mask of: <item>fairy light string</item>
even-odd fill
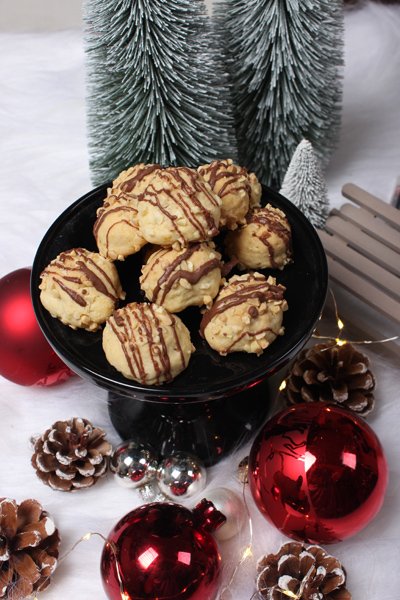
[[[97,536],[101,538],[114,555],[116,572],[119,585],[120,588],[121,600],[129,600],[130,596],[126,592],[125,588],[124,588],[122,576],[119,564],[117,549],[114,543],[109,541],[104,535],[98,532],[87,532],[73,544],[71,548],[64,553],[58,560],[57,566],[64,562],[70,555],[82,542],[86,542]],[[39,590],[36,594],[32,596],[32,600],[39,600]],[[45,581],[46,582],[50,579],[50,575]]]
[[[397,335],[387,338],[376,340],[352,340],[342,337],[342,333],[345,328],[345,325],[339,315],[338,308],[335,296],[331,287],[329,290],[333,303],[337,329],[339,330],[336,336],[327,336],[315,334],[312,334],[312,338],[316,339],[325,340],[329,340],[336,343],[334,345],[341,347],[346,344],[360,345],[367,344],[385,343],[393,341],[399,339],[399,335]]]
[[[229,580],[224,586],[218,596],[218,600],[222,600],[226,592],[229,591],[241,567],[245,561],[253,556],[253,525],[251,516],[246,497],[246,492],[247,478],[244,478],[242,485],[242,496],[247,518],[248,532],[248,542],[241,554],[240,559],[234,568],[231,575]]]

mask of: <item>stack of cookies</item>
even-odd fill
[[[283,286],[276,283],[276,278],[259,273],[258,269],[283,269],[292,259],[290,226],[283,212],[270,205],[260,208],[261,186],[254,174],[228,160],[221,160],[193,169],[185,167],[162,168],[158,165],[140,164],[123,171],[113,182],[102,205],[97,211],[93,231],[99,252],[91,252],[82,248],[74,248],[61,254],[48,265],[41,275],[41,302],[52,315],[71,327],[94,331],[105,325],[102,336],[104,353],[110,364],[126,377],[145,385],[158,385],[172,380],[186,368],[194,351],[189,330],[177,314],[192,306],[202,307],[201,334],[211,348],[222,355],[239,351],[260,355],[283,332],[283,313],[287,308]],[[137,252],[142,259],[140,287],[148,302],[130,302],[118,309],[117,304],[125,300],[116,265]],[[225,279],[233,265],[246,272]]]

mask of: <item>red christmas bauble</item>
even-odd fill
[[[296,405],[277,414],[267,423],[254,442],[249,459],[249,481],[251,490],[257,506],[267,519],[286,535],[295,539],[313,543],[331,543],[340,541],[356,533],[368,524],[377,513],[382,505],[388,477],[386,460],[380,443],[374,432],[360,417],[339,407],[318,403]]]
[[[207,501],[203,501],[192,511],[173,503],[152,503],[133,510],[120,520],[111,532],[104,547],[101,562],[101,571],[104,588],[109,600],[144,600],[151,599],[186,600],[213,600],[217,595],[220,570],[220,558],[217,546],[210,532],[214,528],[224,522],[225,518]]]
[[[41,332],[34,313],[30,292],[30,283],[31,269],[23,268],[12,272],[0,279],[0,375],[16,383],[23,385],[37,385],[50,386],[65,380],[72,375],[71,371],[59,358],[52,349]]]

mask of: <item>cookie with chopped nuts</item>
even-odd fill
[[[110,260],[123,260],[127,257],[137,252],[147,243],[140,233],[138,221],[138,197],[143,194],[157,172],[161,167],[157,164],[147,164],[141,163],[122,171],[112,183],[112,187],[107,189],[107,196],[102,205],[97,211],[97,219],[94,225],[93,232],[101,255]]]
[[[109,319],[103,332],[103,349],[109,363],[125,377],[147,385],[158,385],[172,380],[187,367],[194,348],[191,342],[189,331],[179,317],[169,313],[164,307],[155,304],[139,303],[133,302],[120,309],[115,311]]]
[[[83,248],[75,248],[58,255],[41,273],[41,282],[39,286],[41,302],[53,317],[57,318],[74,329],[81,328],[90,331],[96,331],[112,313],[119,300],[125,299],[125,293],[122,289],[117,270],[113,263],[107,260],[98,253],[91,252]]]
[[[255,272],[239,275],[235,275],[229,279],[219,293],[210,309],[204,313],[200,327],[200,332],[211,347],[223,356],[233,352],[241,351],[260,355],[279,335],[283,335],[284,331],[282,324],[284,311],[288,308],[287,303],[284,298],[285,286],[277,285],[275,278],[271,277],[267,279],[262,273]]]
[[[97,211],[97,218],[94,224],[93,232],[100,254],[104,257],[110,260],[123,260],[127,257],[139,251],[147,242],[140,234],[137,215],[138,213],[137,209],[138,201],[137,197],[129,197],[122,194],[118,195],[111,195],[106,198],[103,204]]]
[[[250,208],[260,205],[260,201],[262,193],[261,185],[254,173],[249,173],[246,168],[235,164],[230,158],[223,160],[216,160],[209,164],[202,165],[198,169],[199,174],[208,182],[214,192],[220,197],[222,201],[220,225],[229,229],[234,230],[241,224],[245,224],[245,218]]]
[[[246,224],[242,227],[227,234],[225,242],[226,251],[229,256],[237,259],[241,268],[246,269],[257,269],[272,268],[281,270],[292,261],[292,244],[291,227],[284,212],[268,203],[264,208],[256,208],[248,213],[246,217]]]
[[[162,170],[158,170],[143,194],[139,196],[138,207],[138,219],[140,231],[143,238],[154,245],[179,247],[186,246],[192,242],[208,241],[218,234],[222,200],[212,190],[208,183],[193,169],[186,167],[170,167]]]
[[[217,294],[221,283],[221,256],[215,249],[213,243],[198,243],[182,249],[163,248],[151,253],[142,269],[142,274],[140,278],[141,288],[149,300],[163,306],[170,312],[175,313],[179,312],[190,306],[197,306],[210,305]]]

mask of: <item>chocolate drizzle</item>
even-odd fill
[[[111,279],[105,271],[82,249],[76,249],[77,254],[83,257],[86,262],[82,261],[77,261],[77,265],[90,281],[97,291],[107,296],[114,301],[118,300],[119,294]],[[93,267],[97,271],[97,275],[93,270]],[[91,270],[86,263],[88,263],[92,268]]]
[[[136,341],[130,315],[125,309],[120,309],[119,311],[115,311],[108,321],[109,324],[120,343],[128,364],[131,373],[142,380],[145,379],[146,375],[140,351]]]
[[[238,265],[239,261],[236,257],[232,257],[228,262],[226,262],[222,265],[221,274],[222,277],[227,277],[232,270]]]
[[[210,309],[204,313],[200,326],[200,333],[204,338],[204,331],[207,326],[214,317],[228,310],[233,307],[246,302],[251,299],[256,299],[260,302],[282,301],[285,288],[280,285],[273,285],[268,283],[264,276],[260,275],[258,278],[256,274],[251,274],[245,281],[241,280],[231,281],[227,286],[232,292],[225,296],[216,300]]]
[[[84,307],[88,304],[87,303],[83,297],[71,288],[65,285],[62,281],[55,277],[53,277],[53,279],[66,294],[75,302],[79,305],[83,307]]]
[[[125,192],[129,193],[133,191],[136,185],[146,177],[155,171],[161,168],[159,164],[151,164],[149,165],[138,165],[136,174],[134,176],[127,179],[120,185],[120,189]]]

